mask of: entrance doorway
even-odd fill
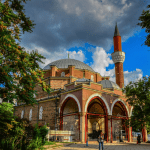
[[[129,139],[129,135],[128,137],[129,129],[125,126],[125,122],[127,118],[128,120],[127,112],[125,107],[123,103],[119,101],[120,102],[116,102],[113,108],[112,115],[112,134],[111,139],[112,137],[111,141],[115,141],[119,142],[128,141]]]
[[[105,140],[107,140],[108,134],[108,126],[107,111],[105,105],[102,100],[98,97],[96,97],[92,99],[89,104],[87,110],[85,121],[86,128],[85,131],[85,141],[97,141],[97,139],[101,132],[106,136],[104,136]]]

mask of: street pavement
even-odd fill
[[[104,143],[104,150],[150,150],[150,143],[143,143],[136,145],[138,144],[132,143],[119,144],[115,143],[117,144],[110,143],[106,143],[105,145]],[[74,144],[69,144],[62,147],[57,148],[53,148],[53,149],[58,150],[99,150],[99,148],[98,144],[89,144],[87,147],[86,144],[76,144],[72,143]]]

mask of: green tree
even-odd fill
[[[12,150],[19,149],[26,149],[29,144],[30,144],[28,139],[29,139],[30,135],[32,138],[33,127],[30,125],[28,120],[26,119],[22,119],[15,116],[13,116],[13,104],[7,103],[5,102],[0,105],[0,140],[0,150],[1,148],[4,149]]]
[[[139,25],[143,28],[146,28],[146,30],[145,30],[148,34],[146,38],[145,45],[150,46],[150,10],[144,11],[144,9],[140,17],[139,16],[139,21],[140,19],[141,23],[136,24]],[[150,5],[148,5],[147,8],[150,8]]]
[[[5,0],[5,2],[4,3],[0,2],[0,98],[2,98],[4,102],[8,101],[13,104],[13,100],[16,99],[18,103],[19,102],[23,102],[27,104],[31,104],[33,107],[33,103],[37,103],[34,97],[34,93],[36,96],[36,90],[35,92],[34,88],[36,85],[36,83],[41,86],[43,90],[49,93],[50,93],[51,89],[49,85],[48,85],[42,80],[44,76],[44,72],[42,70],[39,66],[39,62],[43,63],[41,59],[45,59],[45,57],[44,57],[36,51],[32,51],[30,54],[25,51],[23,47],[19,46],[19,44],[15,42],[20,40],[20,32],[32,32],[32,27],[33,29],[35,25],[29,18],[28,19],[24,13],[24,6],[20,3],[24,2],[25,4],[27,0]]]
[[[133,110],[131,118],[130,117],[128,124],[130,121],[130,123],[133,128],[133,130],[137,131],[139,130],[140,132],[143,127],[144,129],[144,126],[147,126],[148,131],[149,130],[150,122],[150,77],[143,77],[143,78],[135,82],[130,82],[122,91],[126,93],[127,101],[132,107],[133,105]]]

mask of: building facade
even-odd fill
[[[82,62],[72,59],[63,59],[55,61],[49,64],[42,69],[45,71],[44,81],[51,86],[54,91],[49,95],[43,91],[41,87],[37,85],[35,88],[38,94],[36,98],[38,104],[33,106],[27,106],[22,104],[15,107],[15,115],[24,118],[29,118],[32,124],[39,123],[43,125],[49,123],[50,130],[56,130],[75,131],[74,140],[83,142],[96,140],[97,137],[100,132],[104,132],[106,142],[112,142],[117,141],[120,137],[122,135],[123,140],[130,142],[132,141],[132,127],[126,127],[125,122],[132,114],[132,108],[126,101],[126,97],[122,90],[124,86],[123,63],[125,58],[125,54],[122,50],[121,45],[121,37],[118,30],[117,24],[115,28],[114,39],[114,51],[112,54],[112,58],[115,64],[116,83],[109,80],[109,77],[102,77],[99,73],[95,72],[92,68]],[[146,142],[146,130],[143,130],[143,137]]]

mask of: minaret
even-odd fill
[[[115,63],[115,69],[116,81],[116,85],[117,83],[119,87],[122,88],[124,87],[124,79],[123,68],[123,64],[125,57],[125,52],[122,52],[121,42],[121,38],[117,25],[117,23],[116,23],[114,35],[113,39],[114,43],[114,51],[111,55],[114,63]]]

